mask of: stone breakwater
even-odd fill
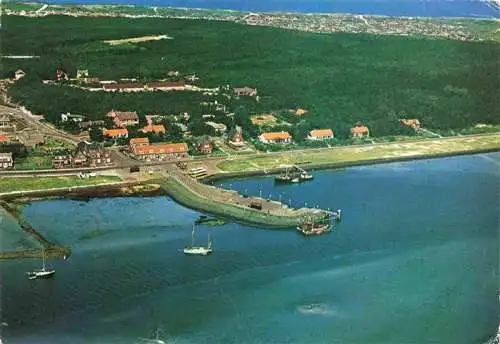
[[[182,173],[176,172],[172,172],[165,181],[160,182],[165,192],[178,202],[192,208],[202,211],[212,213],[230,218],[237,221],[265,227],[276,228],[285,228],[296,227],[299,222],[306,217],[324,217],[325,211],[320,209],[302,208],[298,209],[290,207],[282,203],[257,197],[249,197],[242,195],[235,191],[223,189],[208,185],[203,184]]]

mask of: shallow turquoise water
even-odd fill
[[[62,200],[33,202],[23,213],[33,225],[59,243],[72,246],[73,254],[67,262],[53,262],[58,271],[55,280],[28,281],[22,273],[38,265],[36,261],[0,262],[2,309],[3,335],[8,343],[139,343],[159,326],[170,343],[478,343],[495,333],[498,322],[498,254],[500,154],[482,155],[352,168],[340,171],[317,171],[313,182],[298,185],[274,186],[271,177],[224,181],[223,186],[247,193],[290,201],[296,206],[304,204],[343,209],[343,221],[332,234],[315,238],[303,238],[293,231],[266,230],[233,223],[219,228],[199,227],[198,240],[204,244],[209,233],[214,237],[215,254],[210,257],[186,257],[179,250],[189,241],[191,224],[200,213],[181,207],[167,197],[98,199],[85,202]]]

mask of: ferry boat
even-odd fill
[[[194,246],[195,238],[195,225],[193,225],[191,245],[184,248],[183,253],[189,255],[201,255],[205,256],[210,254],[213,252],[212,247],[212,243],[210,235],[208,239],[208,244],[206,247],[200,246]]]
[[[308,236],[312,236],[324,234],[332,231],[333,229],[328,216],[320,220],[313,220],[312,218],[308,218],[302,222],[297,226],[297,230],[303,235]]]
[[[300,182],[312,180],[315,177],[304,170],[296,166],[292,167],[294,168],[287,168],[284,173],[282,173],[278,176],[275,177],[275,182],[278,183],[300,183]]]
[[[44,279],[53,277],[55,274],[55,270],[53,269],[47,269],[45,265],[45,253],[43,245],[42,247],[42,269],[35,270],[27,273],[28,277],[30,280],[39,279]]]

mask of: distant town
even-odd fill
[[[75,6],[32,4],[14,4],[6,3],[3,9],[3,14],[33,17],[41,17],[49,15],[59,15],[83,17],[87,16],[94,17],[159,18],[170,18],[216,20],[230,21],[250,25],[266,26],[310,32],[327,33],[341,32],[348,33],[364,33],[380,35],[424,36],[466,41],[479,41],[492,39],[492,35],[497,35],[498,31],[475,27],[467,24],[465,20],[456,20],[440,18],[389,17],[366,15],[338,14],[310,14],[288,13],[254,13],[224,10],[183,9],[173,8],[129,6]]]

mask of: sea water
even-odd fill
[[[56,4],[60,3],[67,4],[103,4],[175,7],[192,8],[225,9],[245,11],[266,12],[346,13],[397,16],[452,17],[500,18],[500,13],[498,5],[494,5],[494,1],[466,0],[431,0],[427,1],[415,0],[143,0],[139,1],[135,0],[52,0],[47,3]]]
[[[73,247],[69,260],[51,262],[58,272],[52,280],[28,280],[23,273],[39,266],[38,260],[0,261],[1,301],[1,321],[9,325],[0,327],[7,344],[79,344],[140,343],[160,328],[166,343],[295,343],[299,344],[366,343],[480,343],[495,333],[498,325],[498,256],[500,153],[490,154],[359,167],[333,171],[313,171],[314,181],[296,185],[274,185],[272,177],[226,180],[215,184],[250,194],[283,201],[297,207],[343,208],[343,219],[330,234],[306,239],[292,230],[271,230],[234,223],[219,227],[198,226],[196,243],[206,244],[208,234],[213,237],[214,255],[206,257],[184,256],[180,250],[190,242],[192,223],[200,214],[184,207],[165,197],[91,199],[87,202],[68,200],[37,201],[24,208],[23,214],[30,223],[53,241]]]

